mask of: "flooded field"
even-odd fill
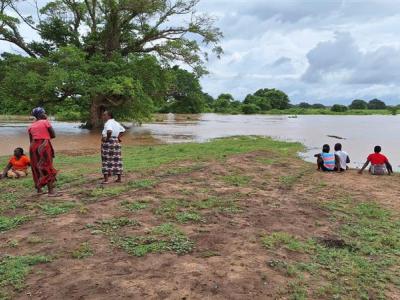
[[[375,145],[382,145],[383,153],[387,155],[396,169],[400,170],[400,141],[396,138],[400,130],[400,116],[300,116],[296,117],[284,116],[250,115],[252,116],[238,115],[203,114],[196,116],[185,116],[161,115],[156,117],[155,122],[138,126],[131,127],[124,138],[124,145],[151,145],[163,143],[177,143],[195,141],[202,142],[214,138],[238,135],[252,135],[269,136],[283,140],[298,141],[306,145],[307,151],[301,155],[307,160],[313,161],[313,154],[317,153],[323,144],[327,143],[333,146],[337,142],[341,142],[352,159],[351,167],[360,167]],[[54,142],[56,150],[65,153],[74,154],[98,151],[100,144],[100,133],[80,128],[78,123],[52,122],[57,133],[57,138]],[[20,122],[0,121],[0,136],[1,142],[0,155],[9,155],[15,147],[20,146],[28,149],[28,137],[25,130],[30,123],[19,120]]]

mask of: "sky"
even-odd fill
[[[348,104],[351,100],[359,98],[368,100],[378,98],[392,104],[400,102],[400,0],[203,0],[200,5],[201,9],[215,15],[218,19],[217,24],[225,34],[222,44],[225,53],[220,61],[214,58],[210,59],[208,66],[210,75],[202,79],[204,90],[214,96],[228,91],[240,100],[260,88],[277,88],[286,91],[293,103],[305,102],[330,104],[339,103]]]
[[[207,64],[210,74],[201,79],[203,90],[215,97],[222,93],[230,93],[238,100],[243,100],[245,96],[261,88],[277,88],[287,93],[293,103],[304,102],[330,104],[338,103],[347,104],[354,99],[369,99],[378,98],[389,104],[400,103],[400,0],[201,0],[197,11],[209,13],[216,18],[216,25],[225,33],[221,45],[225,51],[221,59],[211,56]],[[19,51],[16,47],[0,41],[0,51]],[[23,28],[22,32],[25,37],[32,37],[32,31],[28,28]],[[34,8],[26,7],[26,13]]]

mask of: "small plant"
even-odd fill
[[[310,243],[306,243],[299,241],[293,236],[287,233],[283,232],[275,232],[271,234],[262,238],[262,244],[268,249],[273,249],[283,247],[289,250],[301,252],[305,252],[306,251],[310,248],[311,244]]]
[[[7,245],[12,248],[17,248],[19,246],[19,242],[16,240],[11,240],[7,242]]]
[[[150,253],[159,253],[167,251],[171,251],[181,255],[191,252],[193,248],[193,242],[190,241],[185,234],[178,229],[174,224],[166,223],[154,228],[148,236],[140,236],[116,238],[112,240],[113,243],[127,252],[135,256],[144,256]]]
[[[302,179],[305,174],[306,176],[306,174],[308,170],[303,170],[293,175],[280,176],[279,180],[281,184],[281,187],[287,189],[291,189],[298,181]]]
[[[16,216],[12,217],[0,216],[0,232],[3,232],[14,228],[28,221],[30,219],[26,216]]]
[[[132,220],[124,217],[119,217],[121,218],[115,218],[98,221],[95,223],[98,225],[93,227],[101,232],[106,234],[110,234],[119,229],[126,226],[138,226],[139,224],[136,220]]]
[[[196,222],[200,222],[202,219],[201,215],[199,213],[192,211],[186,211],[184,212],[180,212],[176,214],[176,220],[180,223]]]
[[[250,176],[236,175],[228,175],[222,177],[223,181],[231,185],[236,186],[245,186],[250,182],[252,178]]]
[[[24,286],[24,282],[25,278],[31,270],[31,267],[38,264],[50,262],[49,257],[36,255],[34,256],[6,256],[0,260],[0,288],[10,286],[19,292]]]
[[[151,187],[155,186],[157,182],[156,180],[148,179],[140,179],[142,180],[129,181],[127,184],[130,189],[141,189]]]
[[[83,259],[88,257],[93,256],[94,252],[89,243],[87,242],[83,243],[76,249],[76,250],[72,252],[72,257],[75,259]]]
[[[47,203],[39,205],[39,206],[46,215],[52,216],[56,216],[62,214],[67,213],[74,208],[75,208],[76,204],[77,203],[71,202],[62,202],[58,203]]]
[[[121,202],[121,205],[123,209],[133,212],[141,210],[146,209],[148,205],[148,202],[144,200],[141,200],[133,202],[125,201]]]

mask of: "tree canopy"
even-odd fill
[[[38,7],[37,2],[33,2],[33,6],[38,8],[36,16],[26,16],[21,9],[22,0],[0,0],[0,39],[18,46],[29,58],[6,58],[5,66],[16,60],[17,68],[27,68],[29,76],[22,80],[26,80],[21,97],[30,103],[41,102],[48,102],[54,105],[63,101],[71,101],[78,99],[76,105],[88,108],[88,121],[94,126],[99,126],[99,117],[101,110],[107,107],[137,119],[149,115],[152,105],[176,92],[176,84],[172,81],[172,90],[164,76],[169,76],[170,65],[181,62],[188,66],[199,76],[206,73],[204,65],[210,52],[220,55],[222,51],[219,43],[223,33],[214,25],[214,19],[208,15],[199,13],[195,10],[199,0],[58,0],[49,2],[43,7]],[[20,31],[23,24],[29,26],[40,37],[34,41],[25,40]],[[4,78],[8,83],[17,75],[18,70]],[[5,91],[13,88],[11,83]]]
[[[382,101],[378,99],[374,99],[368,102],[368,109],[386,109],[386,105],[385,102]]]
[[[351,104],[349,106],[350,109],[368,109],[368,103],[366,101],[358,99],[354,100],[353,100]]]

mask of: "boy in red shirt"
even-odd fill
[[[25,157],[24,152],[22,148],[16,148],[14,151],[14,156],[11,157],[9,161],[2,174],[0,174],[0,179],[6,177],[11,178],[15,178],[26,177],[28,173],[28,168],[30,165],[30,160],[26,155]]]
[[[381,147],[379,146],[375,146],[374,151],[374,153],[370,154],[368,157],[366,162],[362,168],[359,172],[361,175],[363,171],[371,162],[370,172],[371,174],[376,175],[384,175],[387,170],[389,176],[393,171],[392,167],[388,160],[386,156],[380,153],[381,151]]]

